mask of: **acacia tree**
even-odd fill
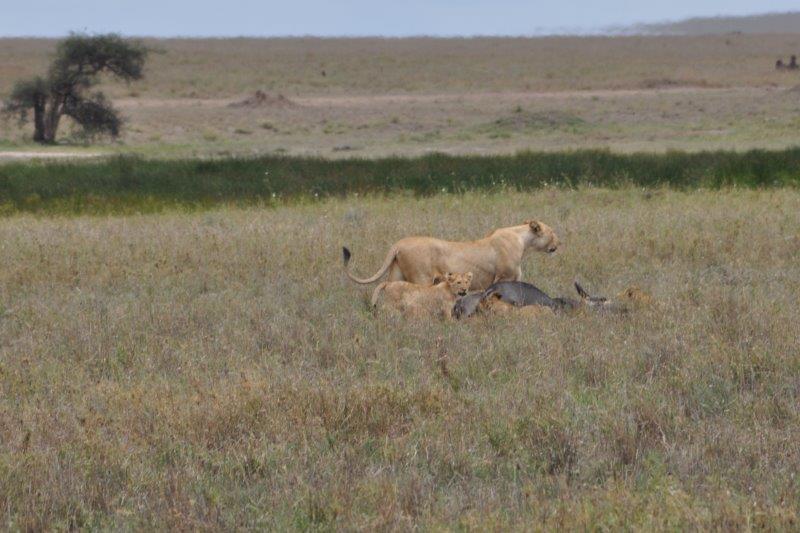
[[[144,64],[148,51],[139,41],[127,40],[116,34],[90,36],[79,34],[73,34],[58,45],[55,57],[46,75],[17,82],[4,105],[4,112],[19,116],[20,124],[26,123],[32,112],[34,127],[34,141],[46,144],[54,143],[61,116],[67,115],[89,136],[106,133],[115,138],[119,133],[122,120],[111,104],[101,92],[89,92],[91,88],[98,83],[100,74],[107,73],[117,78],[128,82],[142,78]]]

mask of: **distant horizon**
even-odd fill
[[[56,0],[44,0],[34,6],[28,4],[11,6],[0,23],[0,38],[62,38],[72,33],[118,33],[125,36],[156,39],[341,38],[517,38],[652,35],[646,28],[680,24],[695,20],[719,20],[800,14],[797,5],[785,0],[773,0],[757,3],[752,0],[707,0],[703,5],[718,4],[715,8],[699,7],[688,0],[679,0],[667,7],[642,6],[630,0],[607,0],[601,7],[587,0],[574,0],[554,6],[538,7],[522,0],[502,0],[493,3],[486,0],[465,0],[458,6],[450,5],[454,0],[412,0],[402,9],[366,0],[347,0],[338,6],[330,6],[322,0],[304,0],[290,6],[271,7],[256,0],[230,0],[224,11],[217,9],[213,2],[198,0],[189,6],[181,7],[182,0],[163,5],[153,0],[119,0],[113,7],[100,0],[78,0],[81,10],[67,10]],[[157,9],[162,14],[152,19],[152,11]]]

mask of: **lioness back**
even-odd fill
[[[405,281],[420,285],[431,285],[436,278],[447,272],[473,272],[471,289],[481,290],[498,281],[518,281],[522,275],[521,261],[527,249],[553,254],[561,243],[552,228],[537,220],[528,220],[523,224],[497,229],[484,238],[472,241],[448,241],[432,237],[418,236],[400,239],[390,248],[377,272],[366,278],[357,277],[348,269],[352,256],[348,248],[343,247],[343,261],[346,275],[356,283],[365,284],[376,282],[386,275],[386,281]]]

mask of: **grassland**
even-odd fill
[[[800,52],[800,35],[791,34],[682,37],[569,37],[526,39],[252,39],[147,41],[164,52],[152,55],[145,81],[128,86],[108,83],[103,86],[129,121],[121,140],[86,149],[65,127],[64,145],[49,149],[77,153],[133,153],[161,157],[283,154],[333,157],[360,156],[420,155],[434,151],[456,154],[491,154],[578,148],[602,148],[620,152],[644,151],[769,148],[778,149],[800,144],[796,73],[774,71],[775,59]],[[36,39],[0,39],[0,96],[8,93],[14,80],[44,71],[55,41]],[[30,130],[0,122],[0,152],[41,150],[29,142]],[[291,103],[234,108],[228,106],[258,91],[285,95]]]
[[[347,529],[793,530],[800,519],[800,363],[797,302],[800,297],[800,149],[798,76],[772,69],[775,58],[800,51],[799,35],[726,35],[698,37],[491,39],[256,39],[148,41],[155,48],[146,81],[131,86],[102,84],[129,121],[120,141],[86,148],[70,138],[48,150],[32,146],[11,122],[0,122],[0,158],[14,152],[113,155],[96,160],[0,163],[0,529]],[[468,240],[533,216],[553,225],[565,244],[555,256],[533,255],[524,261],[524,277],[554,295],[567,295],[576,277],[595,293],[611,295],[634,284],[653,294],[658,304],[628,316],[582,315],[525,320],[480,318],[462,323],[409,323],[370,312],[368,290],[343,278],[339,247],[349,245],[359,273],[374,272],[392,241],[414,233]],[[0,95],[15,79],[43,71],[54,41],[0,38]],[[258,89],[289,99],[231,108]]]
[[[85,527],[211,529],[256,528],[483,528],[795,529],[800,518],[800,364],[797,307],[800,292],[800,193],[792,189],[693,191],[583,188],[572,190],[545,189],[534,192],[443,194],[432,197],[352,197],[267,209],[253,208],[110,218],[10,216],[0,220],[0,525],[9,529]],[[392,240],[415,232],[465,240],[533,215],[553,225],[566,244],[556,256],[532,255],[524,261],[525,277],[553,294],[567,294],[575,277],[596,292],[612,294],[633,283],[654,294],[659,305],[628,317],[582,316],[523,321],[507,319],[411,324],[371,314],[365,302],[368,291],[342,278],[339,246],[350,244],[360,273],[375,269]]]
[[[229,98],[248,94],[257,88],[292,96],[345,96],[395,93],[550,92],[587,90],[650,89],[661,79],[666,86],[677,83],[690,86],[729,87],[774,85],[788,87],[796,84],[791,77],[773,70],[775,58],[788,55],[800,46],[799,34],[771,35],[725,35],[719,36],[488,38],[330,39],[308,38],[249,39],[197,39],[145,40],[152,48],[162,51],[151,56],[146,81],[132,85],[110,85],[106,88],[113,97],[157,98]],[[7,93],[16,78],[43,72],[57,41],[49,39],[0,39],[2,58],[0,76],[0,92]],[[221,66],[225,68],[225,76],[218,75]]]

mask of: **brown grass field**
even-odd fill
[[[416,155],[432,151],[455,153],[509,153],[524,149],[543,150],[596,147],[622,151],[781,148],[800,143],[797,90],[800,74],[774,71],[775,59],[800,52],[800,35],[729,35],[688,37],[582,37],[439,39],[192,39],[147,41],[161,52],[151,55],[145,80],[131,85],[108,84],[104,87],[129,121],[120,140],[86,150],[65,129],[64,145],[49,150],[60,152],[135,152],[150,156],[175,156],[278,153],[303,155],[375,157],[390,154]],[[0,96],[8,93],[14,80],[43,72],[56,41],[40,39],[0,39]],[[0,123],[0,153],[39,150],[29,143],[30,131],[18,129],[13,122]],[[227,105],[252,95],[257,89],[288,98],[292,104],[234,108]]]
[[[390,529],[793,530],[800,520],[800,365],[797,302],[800,297],[800,194],[793,190],[690,192],[586,189],[574,191],[547,189],[537,193],[441,195],[431,198],[351,198],[268,209],[233,209],[127,217],[6,217],[0,224],[0,524],[7,529]],[[585,315],[527,320],[480,318],[460,323],[408,323],[371,313],[365,302],[370,290],[347,281],[341,272],[340,245],[351,245],[357,271],[373,271],[394,239],[416,233],[466,240],[535,215],[554,226],[566,244],[555,256],[531,255],[524,262],[525,277],[552,294],[569,294],[575,277],[597,293],[612,294],[633,283],[652,293],[658,305],[626,317]]]
[[[502,190],[416,197],[409,193],[280,202],[261,207],[167,208],[159,214],[118,216],[31,215],[10,209],[0,216],[0,530],[641,530],[797,530],[800,526],[800,260],[800,191],[794,188],[700,190],[563,188],[526,193]],[[800,144],[800,74],[773,70],[775,59],[800,52],[800,35],[735,35],[731,36],[501,39],[253,39],[148,41],[158,49],[141,84],[102,84],[129,121],[121,139],[85,148],[66,133],[60,146],[40,148],[13,121],[0,122],[0,179],[7,179],[2,160],[13,155],[134,153],[157,158],[284,153],[332,158],[422,154],[431,151],[470,154],[599,147],[622,152],[786,147]],[[465,322],[411,322],[372,312],[366,303],[372,288],[354,285],[342,275],[341,245],[349,245],[359,274],[374,273],[392,242],[413,233],[468,240],[534,216],[553,226],[564,244],[553,257],[535,253],[524,260],[524,278],[553,295],[572,295],[572,280],[609,297],[634,284],[653,295],[657,304],[626,316],[479,317]],[[54,40],[0,39],[0,95],[8,93],[15,79],[44,71]],[[289,99],[250,107],[228,107],[258,90]]]

